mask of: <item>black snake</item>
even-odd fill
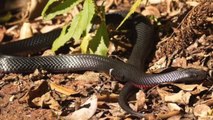
[[[153,41],[154,31],[152,26],[146,18],[140,15],[135,13],[128,19],[126,23],[130,23],[136,32],[134,37],[135,37],[136,42],[131,55],[129,59],[128,63],[126,63],[106,57],[95,55],[82,54],[74,55],[43,56],[26,57],[18,56],[17,55],[29,53],[34,53],[41,50],[49,48],[52,44],[55,39],[59,36],[61,30],[54,30],[48,33],[43,34],[39,35],[23,40],[2,45],[0,45],[0,73],[9,73],[32,72],[36,69],[46,70],[50,72],[69,72],[86,70],[103,71],[108,73],[113,76],[122,81],[127,81],[126,85],[120,94],[119,102],[122,108],[128,112],[134,115],[141,117],[143,115],[134,111],[128,106],[127,101],[127,97],[132,92],[134,93],[135,87],[142,88],[148,86],[155,85],[166,82],[189,81],[203,80],[206,76],[206,72],[201,70],[191,69],[183,69],[161,74],[145,74],[144,69],[144,65],[147,58],[153,45]],[[106,19],[107,23],[120,22],[123,18],[122,14],[115,13],[106,15]]]

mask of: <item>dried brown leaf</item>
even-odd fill
[[[206,100],[202,102],[202,104],[206,104],[208,106],[212,106],[213,104],[213,98]]]
[[[99,81],[99,73],[91,72],[86,72],[82,75],[80,75],[74,79],[76,80],[88,83],[93,83]]]
[[[164,68],[166,67],[167,61],[166,62],[167,58],[165,55],[164,57],[163,57],[156,62],[155,61],[154,65],[149,68],[150,70],[154,70]]]
[[[173,60],[172,67],[177,67],[186,68],[187,66],[187,62],[186,58],[182,57],[181,58],[177,58]]]
[[[208,90],[208,88],[203,86],[201,83],[200,85],[196,87],[197,88],[190,93],[194,95],[199,94],[204,91]]]
[[[198,48],[198,44],[199,43],[195,42],[194,43],[187,47],[186,50],[189,51],[189,52],[194,50]]]
[[[160,12],[156,7],[152,6],[147,6],[143,12],[142,10],[142,14],[145,16],[155,16],[157,18],[161,17],[160,16]]]
[[[147,1],[151,4],[159,4],[163,2],[165,2],[165,0],[149,0]]]
[[[77,94],[80,93],[71,88],[67,88],[56,84],[52,82],[49,82],[50,87],[51,89],[64,94],[68,96]]]
[[[157,114],[157,119],[166,119],[173,116],[180,114],[180,111],[169,111],[171,112],[167,112],[165,115],[165,113],[161,113]]]
[[[57,25],[45,26],[40,30],[42,34],[43,33],[46,33],[58,28],[60,28],[64,26],[64,24],[55,24]]]
[[[97,96],[99,102],[100,101],[111,101],[109,102],[117,101],[118,97],[118,94],[111,93],[109,94],[101,94]]]
[[[20,36],[19,39],[23,39],[28,38],[33,36],[33,33],[30,23],[26,22],[22,25],[20,32]]]
[[[137,110],[138,110],[142,109],[145,103],[145,99],[146,101],[145,96],[145,94],[141,89],[138,93],[137,91],[136,98],[136,106]]]
[[[171,117],[170,117],[166,120],[181,120],[182,115],[181,117],[181,115],[176,115]]]
[[[172,111],[179,111],[183,108],[179,107],[176,103],[168,103],[167,105],[171,112]]]
[[[112,116],[121,116],[125,114],[123,113],[127,113],[122,109],[121,108],[118,103],[107,103],[107,104],[110,109],[109,110],[110,114],[112,114]],[[131,106],[133,104],[130,104],[130,108]]]
[[[5,28],[5,27],[0,26],[0,43],[3,39],[6,31]]]
[[[201,85],[195,84],[188,85],[186,84],[172,84],[172,85],[176,86],[185,91],[192,91],[199,86]]]
[[[47,92],[47,93],[41,96],[42,97],[37,97],[32,100],[32,101],[34,104],[35,105],[39,107],[48,107],[54,110],[58,110],[57,111],[61,109],[61,107],[57,101],[51,96],[51,92]]]
[[[186,4],[187,4],[194,7],[198,5],[199,3],[200,2],[192,1],[187,1]]]
[[[162,100],[165,100],[165,96],[171,96],[173,94],[169,92],[162,89],[158,87],[157,86],[157,91],[160,96]]]
[[[93,116],[96,111],[97,107],[97,97],[96,95],[92,95],[84,104],[82,104],[80,109],[74,112],[70,115],[69,115],[66,117],[64,118],[67,120],[87,120]]]
[[[195,116],[204,117],[208,115],[208,113],[212,112],[211,111],[211,108],[208,106],[204,104],[200,104],[202,105],[196,105],[193,112]]]
[[[166,96],[165,97],[165,101],[168,102],[174,102],[182,104],[188,104],[191,96],[191,93],[187,92],[185,92],[183,90],[179,91],[179,92],[172,95]]]
[[[43,80],[38,80],[40,81],[36,81],[34,85],[34,87],[33,85],[23,99],[25,99],[27,102],[29,106],[34,107],[38,105],[36,105],[31,101],[35,98],[40,97],[49,91],[49,87],[47,81]]]

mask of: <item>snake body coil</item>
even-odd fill
[[[129,19],[129,23],[135,27],[136,33],[136,43],[134,47],[128,63],[123,62],[109,58],[95,55],[64,55],[54,56],[28,57],[10,56],[12,55],[16,55],[29,53],[37,51],[48,48],[52,45],[54,39],[59,35],[61,30],[55,30],[51,32],[42,35],[38,35],[32,38],[16,42],[3,45],[0,45],[0,53],[3,55],[0,55],[0,71],[3,73],[8,73],[13,72],[17,73],[24,72],[32,72],[36,69],[41,69],[46,70],[52,72],[66,72],[88,70],[100,71],[104,71],[109,73],[117,78],[121,80],[128,81],[127,85],[121,93],[119,100],[121,107],[128,112],[132,114],[138,116],[142,116],[138,113],[137,113],[130,109],[126,101],[126,97],[132,92],[127,92],[135,86],[140,88],[146,86],[155,85],[160,83],[169,82],[197,80],[203,80],[206,76],[206,72],[194,69],[186,69],[178,70],[162,74],[155,74],[153,75],[144,73],[144,65],[145,61],[148,56],[152,46],[153,42],[153,36],[154,32],[152,27],[143,16],[136,14],[131,18]],[[114,23],[114,18],[122,20],[124,15],[118,14],[110,14],[105,17],[109,23]]]

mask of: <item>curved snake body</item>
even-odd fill
[[[88,70],[101,71],[105,71],[119,79],[119,80],[128,81],[126,87],[122,90],[120,95],[119,102],[122,108],[128,112],[134,115],[141,117],[142,115],[133,111],[128,105],[126,100],[129,95],[134,89],[135,86],[140,88],[146,86],[154,85],[166,82],[186,81],[203,80],[206,76],[206,72],[200,70],[192,69],[186,69],[178,70],[162,74],[155,74],[153,75],[144,73],[144,67],[145,61],[149,54],[153,43],[153,36],[154,32],[153,28],[149,22],[142,15],[135,14],[129,19],[131,24],[135,26],[136,34],[136,43],[134,47],[131,55],[127,64],[123,62],[109,58],[96,55],[68,55],[48,56],[20,57],[11,55],[16,55],[29,53],[45,49],[51,46],[53,42],[53,40],[59,36],[61,30],[55,30],[51,32],[33,37],[28,39],[16,42],[3,45],[0,45],[0,53],[3,55],[0,55],[0,70],[2,73],[19,72],[32,72],[36,69],[41,69],[46,70],[50,72],[66,72]],[[123,18],[123,15],[119,14],[110,14],[106,16],[108,22],[113,22],[115,17]]]

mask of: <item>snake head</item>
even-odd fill
[[[185,77],[184,81],[191,81],[202,80],[207,78],[207,72],[205,71],[192,68],[187,68],[189,69],[182,69],[182,73],[183,73]]]

